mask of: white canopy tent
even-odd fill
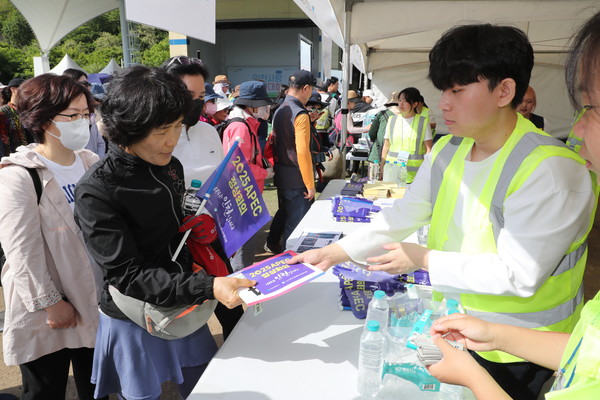
[[[107,64],[108,65],[99,72],[102,74],[109,74],[111,75],[122,70],[122,68],[118,65],[114,59],[115,58],[111,58],[110,62]]]
[[[65,54],[65,55],[61,61],[52,69],[48,72],[58,75],[62,75],[63,72],[68,69],[75,69],[80,70],[86,73],[87,75],[87,72],[82,68],[67,54]]]
[[[130,20],[167,30],[173,30],[185,35],[213,43],[215,42],[215,35],[216,12],[215,0],[171,0],[168,4],[160,0],[11,0],[30,25],[39,43],[43,57],[66,35],[79,26],[96,17],[114,9],[121,8],[123,16],[125,7]],[[127,26],[123,18],[121,25],[122,31],[126,32]],[[126,40],[124,38],[124,51],[127,51]],[[43,69],[47,68],[47,58]]]
[[[572,121],[573,112],[567,99],[564,81],[564,66],[566,43],[578,26],[600,8],[598,0],[534,0],[512,1],[489,0],[473,1],[442,1],[420,0],[405,1],[379,0],[294,0],[326,35],[342,48],[352,45],[351,60],[358,69],[369,74],[374,85],[385,94],[411,86],[417,87],[422,93],[431,109],[440,122],[441,116],[437,107],[439,93],[427,79],[429,51],[445,30],[457,25],[476,23],[489,23],[515,26],[527,33],[535,51],[535,64],[530,84],[537,92],[537,113],[547,118],[552,134],[566,134]]]

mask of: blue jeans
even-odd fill
[[[285,249],[287,240],[293,231],[308,211],[314,200],[309,200],[304,198],[305,188],[299,189],[291,189],[277,188],[278,200],[278,210],[272,222],[269,234],[267,238],[267,243],[281,243]]]

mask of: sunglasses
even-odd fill
[[[314,107],[308,107],[307,110],[312,113],[315,112],[320,112],[321,110],[320,108]]]
[[[185,56],[178,56],[171,58],[171,59],[167,65],[167,67],[176,62],[177,63],[181,65],[188,65],[195,64],[199,65],[203,67],[206,67],[203,61],[197,58],[192,58]]]

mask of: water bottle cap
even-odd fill
[[[193,179],[191,182],[191,187],[196,188],[200,188],[202,186],[202,182],[201,180]]]
[[[374,163],[377,164],[379,163],[379,160],[374,160]]]
[[[379,321],[371,320],[370,319],[367,323],[367,330],[370,331],[374,332],[379,330],[380,326],[380,325]]]
[[[450,308],[450,307],[454,308],[458,308],[458,301],[454,299],[448,299],[447,302],[447,307]]]
[[[376,299],[381,299],[386,295],[384,291],[380,290],[376,290],[373,297]]]

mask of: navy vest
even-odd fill
[[[274,143],[273,150],[275,162],[274,169],[275,173],[274,182],[278,188],[294,189],[305,188],[300,171],[298,161],[295,140],[294,122],[297,116],[303,113],[308,114],[301,102],[295,97],[288,95],[273,116],[273,125]]]

